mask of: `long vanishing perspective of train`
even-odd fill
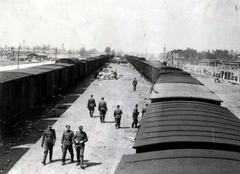
[[[24,117],[23,113],[27,110],[35,107],[41,103],[46,99],[52,96],[59,94],[64,90],[71,86],[75,83],[80,80],[87,75],[92,72],[109,62],[109,55],[102,55],[97,57],[85,59],[80,60],[76,58],[71,58],[61,59],[57,60],[54,64],[49,64],[22,69],[18,69],[9,71],[4,71],[2,74],[0,86],[0,123],[4,124],[11,125],[15,123]]]
[[[228,108],[221,106],[222,100],[214,93],[206,87],[199,81],[191,76],[189,73],[177,68],[164,65],[160,63],[154,63],[131,56],[126,56],[126,59],[138,70],[150,80],[155,83],[150,96],[151,102],[144,116],[141,121],[139,130],[135,138],[133,148],[136,149],[136,154],[124,155],[115,171],[115,174],[124,174],[128,173],[145,174],[155,174],[159,173],[164,174],[211,174],[215,173],[222,174],[233,174],[240,173],[240,121],[237,116],[232,113]]]

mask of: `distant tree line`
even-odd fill
[[[210,51],[211,50],[205,51],[203,51],[199,52],[195,49],[188,48],[184,50],[182,49],[175,49],[169,52],[168,54],[173,54],[179,58],[190,60],[191,59],[219,59],[235,60],[240,54],[239,52],[234,52],[232,49],[231,51],[218,49]]]

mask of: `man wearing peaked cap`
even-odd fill
[[[117,105],[117,107],[114,111],[115,122],[115,126],[117,129],[120,128],[121,120],[121,116],[123,113],[121,108],[120,110],[120,105]]]
[[[85,142],[89,141],[88,140],[88,138],[86,132],[83,131],[83,126],[79,126],[79,131],[76,132],[74,136],[74,141],[73,141],[74,143],[77,155],[77,161],[78,161],[77,165],[79,165],[79,163],[82,169],[83,167],[84,156]]]
[[[63,133],[61,141],[62,147],[62,153],[63,151],[62,160],[62,165],[65,165],[65,160],[67,152],[67,150],[68,150],[71,156],[71,163],[75,162],[74,161],[74,156],[73,149],[72,145],[74,137],[74,134],[72,130],[70,130],[70,126],[68,125],[66,125],[66,129]]]
[[[138,114],[139,116],[138,108],[138,104],[136,104],[134,109],[133,112],[132,119],[133,117],[132,128],[135,126],[135,128],[138,128],[137,124],[138,122]]]
[[[98,108],[100,115],[100,122],[103,123],[105,122],[105,117],[106,113],[108,110],[106,101],[104,101],[104,97],[100,98],[102,99],[99,103]]]
[[[90,117],[93,117],[93,115],[96,105],[95,98],[94,100],[93,95],[90,95],[92,96],[88,99],[87,108],[89,109]]]
[[[52,125],[53,124],[49,123],[47,128],[44,132],[43,135],[42,142],[41,146],[44,148],[44,152],[42,164],[45,165],[48,152],[49,150],[49,162],[53,161],[52,160],[53,147],[55,143],[56,139],[56,134],[54,129],[52,129]]]

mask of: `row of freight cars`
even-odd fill
[[[40,104],[46,99],[56,95],[60,93],[75,83],[80,80],[88,74],[94,71],[102,66],[109,61],[109,55],[102,55],[98,57],[85,59],[81,60],[72,58],[70,59],[58,59],[55,63],[32,67],[31,68],[19,69],[8,71],[3,72],[1,77],[0,90],[0,123],[4,123],[8,125],[11,125],[17,122],[21,119],[21,116],[26,110],[31,109]]]
[[[133,147],[137,154],[125,155],[124,154],[114,174],[136,173],[137,174],[163,174],[167,173],[176,174],[200,174],[204,173],[209,174],[215,173],[222,174],[233,174],[240,173],[240,121],[237,116],[232,113],[229,109],[221,106],[222,101],[217,95],[204,86],[201,82],[194,78],[188,73],[176,68],[162,65],[159,72],[157,80],[150,95],[151,103],[147,109],[147,111],[141,121],[141,125],[135,139]],[[134,66],[139,69],[136,65],[144,66],[144,60],[138,60],[137,58],[129,56],[128,58],[129,62],[138,62]],[[150,66],[146,60],[146,66]]]

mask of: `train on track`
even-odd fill
[[[74,84],[79,81],[87,75],[101,67],[105,64],[109,62],[110,56],[106,55],[102,55],[97,57],[85,59],[80,60],[76,58],[66,58],[57,60],[55,63],[38,66],[22,69],[17,69],[9,71],[5,71],[1,74],[0,93],[0,123],[12,126],[14,124],[24,117],[23,113],[29,109],[31,109],[42,103],[47,99],[53,96],[60,94],[61,92]]]
[[[135,173],[138,174],[166,174],[211,174],[215,173],[222,174],[233,174],[240,173],[240,121],[237,116],[232,113],[228,108],[221,106],[222,100],[214,93],[206,87],[199,81],[191,76],[189,73],[177,68],[164,65],[160,63],[154,63],[143,59],[131,56],[126,56],[126,59],[138,70],[150,80],[155,83],[150,96],[151,102],[140,123],[140,127],[135,138],[133,148],[136,149],[136,154],[124,155],[115,171],[115,174]]]

